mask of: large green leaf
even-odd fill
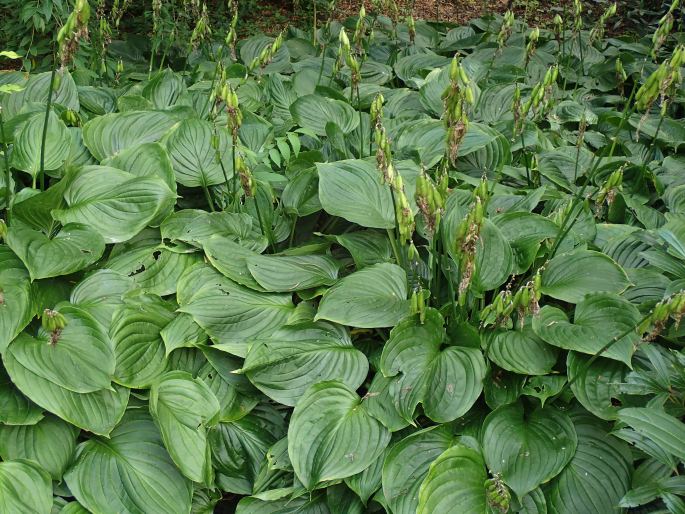
[[[157,297],[151,295],[128,299],[119,306],[114,313],[110,329],[110,335],[116,357],[116,369],[114,373],[114,380],[121,385],[132,388],[141,388],[148,387],[164,372],[166,365],[166,356],[165,345],[160,333],[163,328],[174,319],[173,307]]]
[[[50,514],[52,509],[52,486],[49,474],[36,463],[28,460],[11,460],[0,463],[0,512],[7,513],[18,513],[29,512],[39,514]]]
[[[0,354],[4,351],[8,344],[18,335],[34,316],[34,308],[32,296],[32,287],[29,273],[19,258],[6,245],[0,245],[0,252],[0,308]]]
[[[578,438],[578,445],[575,454],[567,466],[545,491],[548,505],[548,512],[555,514],[575,514],[579,513],[596,514],[609,514],[622,512],[618,505],[620,500],[630,487],[632,468],[632,457],[628,446],[622,441],[610,434],[604,424],[584,413],[572,415],[572,419]]]
[[[258,478],[267,452],[275,443],[285,435],[285,423],[281,414],[272,407],[263,404],[256,407],[246,416],[228,423],[220,423],[210,431],[210,444],[212,452],[213,462],[216,472],[216,481],[222,490],[239,494],[251,494],[255,482]]]
[[[113,168],[98,166],[86,166],[79,170],[71,180],[64,194],[67,208],[53,210],[53,217],[63,223],[81,223],[98,230],[108,243],[125,241],[133,237],[156,218],[157,214],[168,209],[175,201],[175,195],[159,177],[139,177],[127,172]]]
[[[11,225],[8,232],[7,244],[23,261],[33,280],[69,274],[78,271],[95,262],[101,257],[105,249],[105,242],[102,236],[95,230],[87,225],[79,223],[68,223],[62,227],[58,233],[52,237],[48,237],[43,233],[16,219]]]
[[[310,490],[323,481],[349,477],[363,470],[372,464],[389,443],[390,433],[378,420],[370,415],[358,395],[338,380],[317,383],[309,388],[296,404],[288,429],[288,453],[296,475],[305,487]]]
[[[45,117],[43,113],[38,113],[31,117],[22,127],[15,139],[11,161],[14,168],[24,171],[35,177],[41,172],[41,150],[43,143],[44,122]],[[65,124],[51,111],[48,117],[48,122],[44,148],[44,157],[43,170],[51,171],[60,168],[69,155],[71,144],[71,137]]]
[[[108,439],[95,437],[79,445],[73,467],[65,475],[66,482],[76,499],[90,511],[106,514],[138,514],[152,512],[190,512],[192,492],[191,483],[185,479],[174,465],[162,442],[158,429],[148,415],[140,410],[134,409],[129,412]]]
[[[396,265],[387,263],[382,263],[371,266],[358,271],[342,279],[324,294],[315,319],[332,321],[340,324],[363,328],[390,327],[395,325],[409,313],[409,303],[407,299],[407,282],[406,275],[403,269]]]
[[[9,345],[7,352],[17,364],[30,373],[52,383],[56,386],[75,393],[90,393],[109,388],[115,366],[115,356],[109,338],[100,324],[84,310],[74,306],[59,307],[59,311],[65,319],[66,325],[63,329],[50,333],[40,329],[36,338],[24,332]]]
[[[346,135],[351,132],[358,126],[359,118],[355,111],[348,103],[338,100],[328,98],[314,94],[299,97],[296,101],[291,104],[290,109],[291,114],[295,122],[302,127],[311,130],[319,136],[326,136],[326,124],[331,122],[338,126]]]
[[[102,165],[127,171],[137,176],[144,177],[157,177],[163,180],[172,191],[176,192],[176,185],[174,173],[170,157],[164,146],[159,143],[143,143],[136,146],[130,147],[103,161]]]
[[[334,258],[324,255],[296,255],[290,256],[257,255],[247,258],[247,268],[257,282],[265,291],[280,292],[296,291],[334,284],[337,280],[339,264]]]
[[[382,175],[371,161],[361,160],[345,160],[332,163],[325,163],[317,164],[319,179],[319,197],[323,208],[330,214],[341,217],[365,227],[389,229],[395,227],[395,215],[391,190],[389,186],[383,183]]]
[[[661,448],[681,460],[685,460],[685,424],[678,419],[658,409],[645,407],[634,407],[622,409],[618,411],[618,420],[626,424],[642,435],[650,439]]]
[[[568,378],[571,382],[571,388],[577,400],[590,412],[602,419],[608,420],[615,419],[619,408],[614,405],[614,399],[619,398],[621,386],[624,382],[627,369],[625,365],[619,362],[604,358],[596,359],[593,363],[589,363],[590,357],[574,352],[569,352],[566,361]]]
[[[239,356],[246,356],[248,341],[257,337],[267,336],[285,324],[294,309],[291,297],[287,295],[260,293],[247,289],[224,277],[207,265],[199,264],[190,268],[179,280],[177,296],[181,311],[190,314],[193,318],[209,335],[215,342],[225,345],[225,349]]]
[[[0,426],[0,456],[6,461],[20,459],[27,459],[36,462],[51,475],[52,479],[59,481],[70,462],[75,448],[78,430],[60,419],[49,415],[34,425],[18,426]]]
[[[538,408],[526,413],[521,403],[501,406],[488,415],[484,421],[481,438],[485,460],[491,473],[500,473],[505,483],[520,497],[559,474],[575,453],[577,444],[577,437],[573,424],[567,414],[552,407]]]
[[[355,391],[362,384],[368,374],[368,363],[365,355],[354,347],[346,330],[342,327],[324,322],[301,324],[280,329],[275,332],[267,339],[256,341],[249,349],[241,372],[245,373],[251,382],[269,397],[282,404],[294,406],[309,386],[319,381],[328,380],[339,380]]]
[[[210,450],[207,439],[207,429],[217,422],[220,408],[219,402],[211,390],[202,380],[182,371],[172,371],[163,375],[153,385],[150,392],[150,410],[161,432],[164,443],[175,463],[185,476],[196,482],[211,484],[213,475],[211,464]]]
[[[413,423],[417,404],[422,403],[424,414],[436,422],[442,423],[451,421],[463,415],[470,409],[482,392],[483,382],[486,372],[486,363],[479,349],[445,345],[444,320],[437,310],[427,309],[423,323],[417,314],[404,319],[390,332],[390,338],[384,346],[380,361],[381,372],[386,376],[398,376],[390,387],[390,393],[398,411],[405,420]]]
[[[194,118],[190,118],[183,121],[175,127],[166,140],[166,147],[170,156],[177,182],[188,187],[197,187],[221,184],[233,177],[232,157],[225,130],[214,129],[210,122]],[[218,150],[212,146],[212,141],[216,131],[219,142]],[[219,151],[220,160],[216,157]]]
[[[35,424],[44,418],[42,411],[38,406],[34,404],[13,385],[10,379],[3,370],[0,374],[0,423],[10,426],[29,425]]]
[[[159,111],[134,111],[122,113],[116,113],[95,117],[83,126],[83,138],[85,144],[93,155],[100,161],[117,154],[123,150],[140,144],[158,141],[167,132],[174,126],[175,120],[166,113]]]
[[[599,293],[587,296],[576,304],[573,319],[573,323],[569,322],[567,314],[559,308],[547,305],[542,308],[538,316],[533,317],[533,328],[538,336],[548,343],[558,347],[593,355],[608,346],[601,356],[623,362],[630,366],[631,358],[640,339],[636,329],[641,317],[637,308],[625,299],[610,293]]]
[[[108,435],[122,416],[128,402],[129,390],[124,388],[104,389],[89,393],[76,393],[60,386],[33,373],[18,362],[13,356],[13,352],[7,350],[3,355],[3,362],[10,377],[19,390],[36,404],[74,425],[85,430],[102,435]]]
[[[391,447],[384,463],[382,474],[383,493],[393,514],[415,514],[419,503],[419,490],[424,479],[428,473],[431,464],[456,441],[448,425],[443,425],[422,430],[410,435]]]
[[[557,358],[558,351],[540,339],[533,331],[529,322],[520,330],[497,329],[490,333],[483,334],[487,344],[487,355],[490,360],[505,370],[525,375],[545,375],[551,372]]]
[[[627,275],[620,266],[609,257],[598,252],[586,250],[576,250],[574,252],[558,255],[547,264],[542,275],[542,293],[570,303],[576,303],[582,300],[585,295],[598,292],[607,292],[622,293],[630,284]]]
[[[461,444],[455,444],[439,456],[431,465],[427,475],[420,487],[417,514],[456,514],[460,512],[466,512],[476,514],[484,514],[488,513],[486,497],[485,482],[487,476],[483,456],[476,450]]]

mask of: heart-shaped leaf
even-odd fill
[[[80,270],[97,261],[102,255],[105,249],[105,242],[101,235],[89,226],[79,223],[68,223],[52,238],[16,219],[11,225],[8,233],[7,244],[23,261],[33,280],[70,274]]]
[[[341,382],[337,381],[318,382],[310,387],[296,405],[288,429],[288,451],[295,473],[304,486],[310,491],[321,481],[340,479],[351,476],[367,468],[383,451],[390,441],[390,432],[375,418],[370,415],[358,395]]]
[[[566,414],[552,407],[540,408],[525,413],[521,403],[501,406],[488,415],[485,419],[481,438],[485,460],[491,473],[500,473],[505,483],[520,497],[559,474],[575,454],[577,443],[577,436],[572,422]]]

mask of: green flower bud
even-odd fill
[[[44,330],[51,333],[64,329],[67,323],[65,318],[62,314],[55,310],[45,309],[41,317],[41,323]]]

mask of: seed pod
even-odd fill
[[[64,329],[67,323],[65,317],[61,313],[56,310],[49,309],[45,309],[41,317],[41,323],[44,330],[48,332],[53,332]]]

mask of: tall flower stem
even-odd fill
[[[53,63],[48,91],[47,103],[45,112],[43,129],[41,143],[39,176],[40,174],[40,189],[45,190],[45,151],[50,113],[52,105],[52,100],[56,71],[55,53],[53,51]]]
[[[0,105],[0,137],[2,140],[3,157],[5,169],[6,191],[6,220],[9,221],[11,216],[11,212],[13,199],[13,189],[11,171],[9,164],[8,151],[8,146],[6,142],[5,135],[3,113],[2,107]]]

